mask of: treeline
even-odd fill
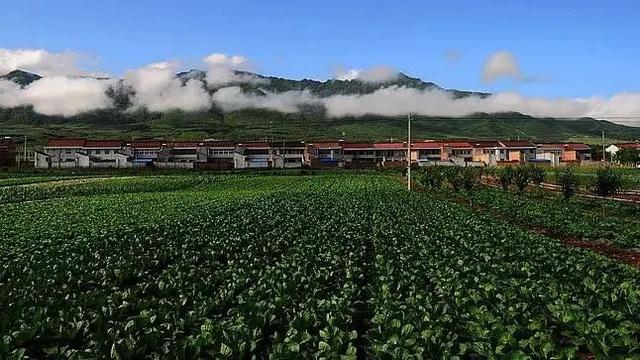
[[[417,168],[414,172],[416,181],[427,189],[449,189],[468,196],[471,202],[471,196],[475,188],[482,184],[484,178],[488,184],[492,181],[497,181],[498,185],[505,191],[513,191],[524,192],[530,186],[538,187],[547,180],[548,175],[544,168],[530,164],[529,165],[509,166],[501,168],[461,167],[453,166],[429,166]],[[572,166],[555,169],[553,180],[558,185],[564,199],[568,201],[572,197],[581,189],[595,195],[607,197],[619,193],[622,188],[622,176],[613,171],[609,166],[597,170],[593,179],[586,182],[580,180]]]

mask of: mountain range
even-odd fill
[[[142,109],[134,111],[130,110],[132,91],[111,88],[108,93],[116,105],[111,109],[97,110],[69,117],[43,115],[35,112],[31,107],[0,108],[0,136],[13,135],[26,135],[34,139],[32,144],[36,147],[52,136],[73,136],[110,138],[133,137],[162,137],[176,139],[222,138],[229,139],[281,139],[302,138],[310,140],[334,138],[342,138],[352,140],[366,140],[397,139],[406,137],[406,119],[402,117],[388,117],[371,115],[359,117],[327,118],[322,110],[313,107],[300,109],[299,112],[287,114],[265,109],[247,109],[225,112],[214,105],[206,111],[187,112],[176,110],[164,112],[152,112]],[[606,132],[608,138],[618,140],[634,140],[640,138],[640,128],[630,127],[590,118],[571,120],[547,118],[535,118],[518,113],[485,114],[480,113],[462,118],[439,118],[419,116],[414,119],[413,133],[416,137],[429,138],[527,138],[540,141],[584,141],[597,143],[602,130]],[[371,93],[383,87],[394,86],[426,90],[439,90],[451,93],[455,99],[469,96],[488,97],[490,93],[445,89],[434,83],[400,73],[395,79],[379,83],[372,83],[359,80],[333,80],[320,81],[307,79],[295,80],[237,71],[235,75],[251,77],[259,81],[225,84],[241,86],[242,91],[260,95],[305,90],[318,97],[326,97],[334,95],[354,95]],[[42,76],[21,70],[15,70],[0,77],[25,87],[40,80]],[[193,79],[202,81],[210,92],[216,92],[218,88],[206,85],[205,71],[193,69],[176,74],[183,82]]]

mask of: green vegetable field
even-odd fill
[[[499,359],[640,358],[640,271],[588,251],[569,247],[552,238],[533,234],[511,223],[425,192],[408,193],[396,175],[344,173],[302,176],[224,175],[183,175],[64,178],[14,180],[3,178],[0,188],[0,359],[166,359],[234,358],[417,359]]]

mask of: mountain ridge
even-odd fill
[[[303,138],[310,140],[341,138],[353,140],[379,140],[406,136],[406,118],[372,115],[355,117],[327,118],[323,111],[315,108],[303,109],[297,113],[284,113],[263,109],[245,109],[233,111],[223,111],[213,104],[208,110],[188,112],[177,110],[158,112],[131,108],[131,89],[111,89],[109,95],[114,101],[114,108],[93,111],[68,117],[44,115],[34,112],[32,107],[0,108],[0,135],[27,135],[38,143],[44,143],[47,137],[66,136],[104,138],[145,137],[159,137],[179,139],[225,138],[241,140],[266,138],[275,139]],[[479,113],[459,118],[416,116],[411,131],[418,138],[511,138],[521,135],[537,141],[581,140],[597,143],[602,129],[610,139],[629,140],[640,140],[640,129],[591,118],[572,119],[537,118],[514,112],[488,114]],[[251,84],[244,83],[234,84],[246,91],[259,93],[306,90],[319,97],[341,94],[366,94],[385,86],[405,86],[420,89],[443,89],[436,84],[402,74],[393,82],[371,84],[356,80],[329,80],[323,81],[308,79],[294,80],[237,71],[238,75],[252,76],[261,79],[269,79],[268,83],[261,81]],[[42,78],[37,74],[17,70],[0,77],[12,81],[24,87]],[[192,70],[176,74],[185,82],[191,79],[205,81],[203,70]],[[469,96],[488,96],[491,94],[445,89],[460,97]],[[214,93],[218,89],[212,86],[207,88]]]

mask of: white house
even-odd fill
[[[118,140],[97,140],[75,139],[60,139],[49,139],[43,150],[35,152],[35,159],[34,166],[37,168],[62,168],[85,167],[128,167],[128,157],[122,153],[123,147],[122,141]]]
[[[238,145],[234,153],[234,166],[236,169],[257,168],[268,168],[273,166],[271,159],[269,142],[247,142],[238,144]]]

